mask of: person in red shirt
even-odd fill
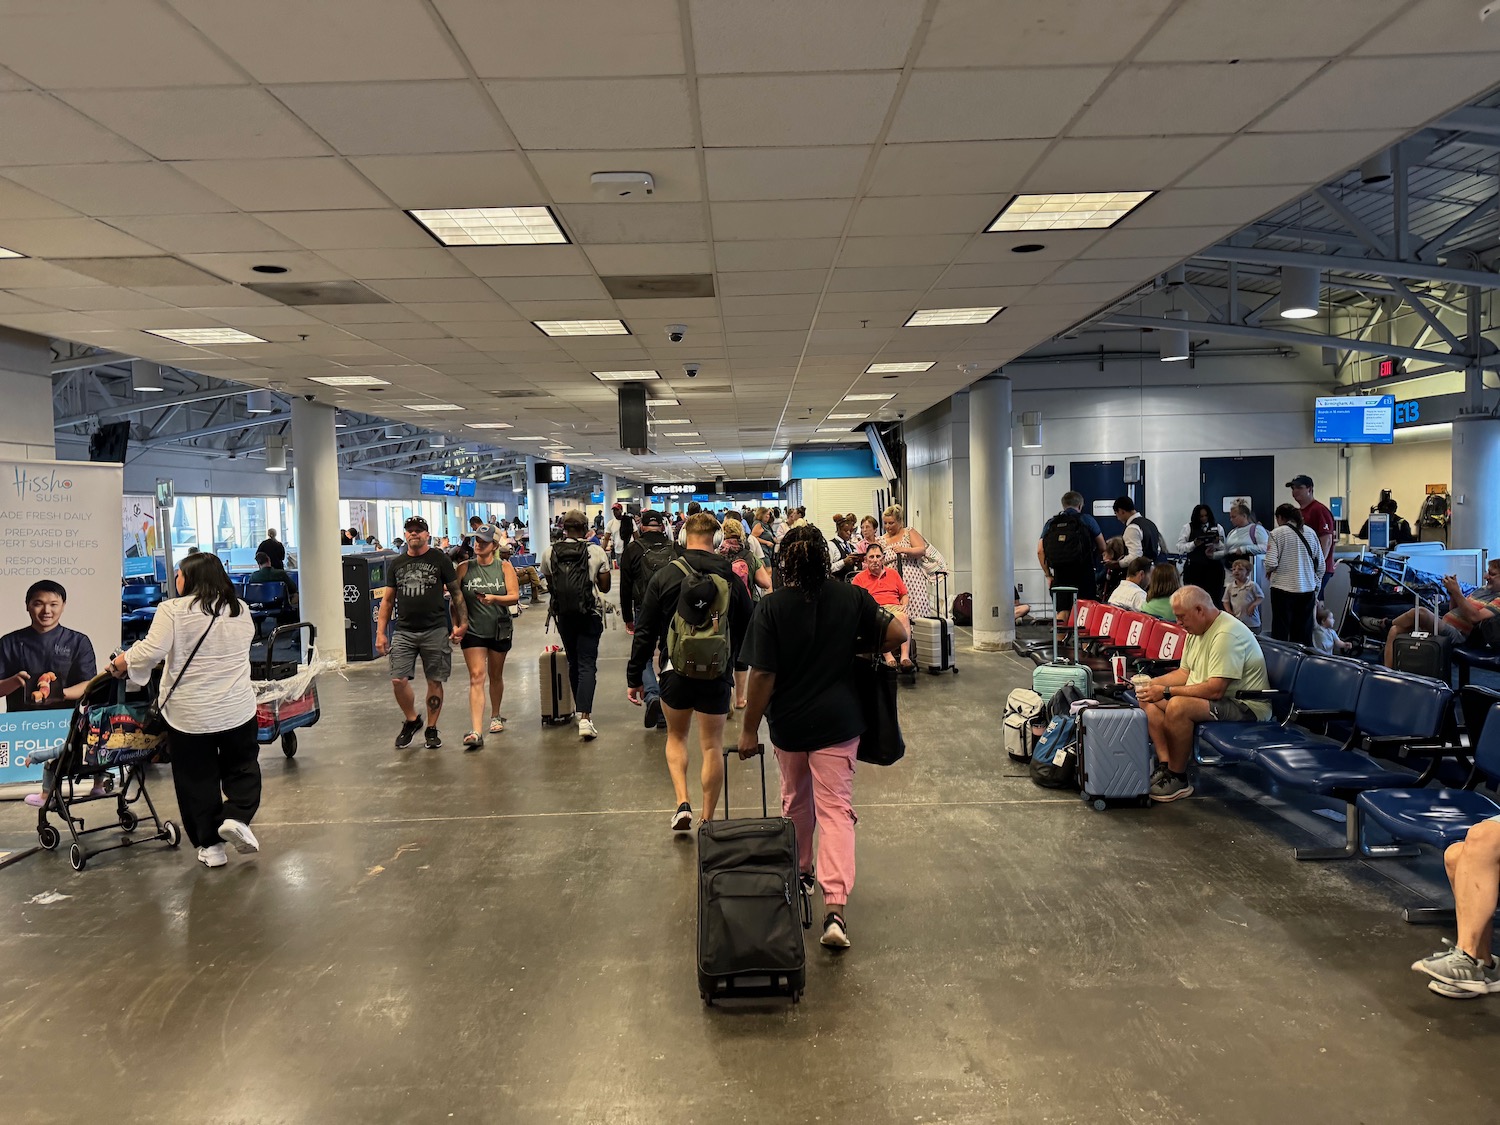
[[[1314,498],[1314,480],[1309,476],[1300,473],[1285,484],[1291,491],[1293,502],[1300,508],[1305,526],[1313,530],[1317,536],[1325,559],[1325,571],[1319,587],[1320,599],[1335,568],[1333,546],[1337,532],[1337,525],[1329,508]]]
[[[876,542],[866,549],[864,569],[853,578],[852,583],[868,591],[879,606],[890,609],[906,623],[909,617],[908,605],[909,593],[906,585],[897,570],[886,565],[883,546]],[[914,666],[910,658],[910,639],[901,645],[900,656],[900,667],[905,671],[913,670]],[[884,658],[887,664],[895,664],[894,655],[886,652]]]

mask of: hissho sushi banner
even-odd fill
[[[60,624],[89,635],[97,662],[100,668],[120,643],[120,518],[123,490],[123,469],[121,465],[80,462],[0,460],[0,635],[31,627],[25,603],[26,590],[37,580],[52,579],[65,587],[68,596]],[[41,766],[23,769],[12,764],[33,750],[57,744],[66,732],[68,710],[0,714],[0,785],[40,777]],[[17,669],[0,668],[0,679],[12,676]]]

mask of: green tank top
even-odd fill
[[[469,561],[462,583],[468,616],[470,634],[487,639],[503,640],[511,636],[513,629],[509,606],[483,602],[483,595],[503,595],[509,592],[506,586],[503,561],[498,558],[487,566],[474,559]]]

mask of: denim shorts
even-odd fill
[[[417,658],[420,654],[426,679],[439,683],[446,682],[452,670],[452,648],[449,638],[449,630],[442,625],[429,630],[418,632],[396,629],[391,636],[389,658],[391,680],[412,680],[415,675]]]

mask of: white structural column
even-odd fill
[[[0,455],[14,459],[45,460],[55,458],[54,430],[53,382],[50,372],[52,354],[47,339],[0,327],[0,399],[5,405],[0,414]]]
[[[339,480],[334,407],[298,397],[292,403],[292,435],[298,575],[301,615],[316,627],[318,648],[323,657],[341,662],[346,658],[342,557],[334,532],[339,526]]]
[[[602,483],[603,505],[607,519],[609,510],[616,501],[616,495],[618,491],[618,482],[616,476],[612,474],[602,474]]]
[[[970,420],[970,525],[972,532],[973,618],[973,648],[978,651],[1002,651],[1014,642],[1014,568],[1012,550],[1013,488],[1012,426],[1012,384],[1008,378],[993,375],[971,386],[969,396]]]
[[[1482,548],[1493,558],[1500,554],[1500,504],[1496,497],[1500,479],[1500,421],[1486,416],[1460,415],[1452,425],[1452,518],[1449,541],[1454,548]]]
[[[537,459],[528,455],[526,459],[526,482],[528,506],[528,524],[530,535],[530,549],[539,562],[542,554],[550,544],[550,534],[551,514],[549,500],[549,484],[536,482]]]

